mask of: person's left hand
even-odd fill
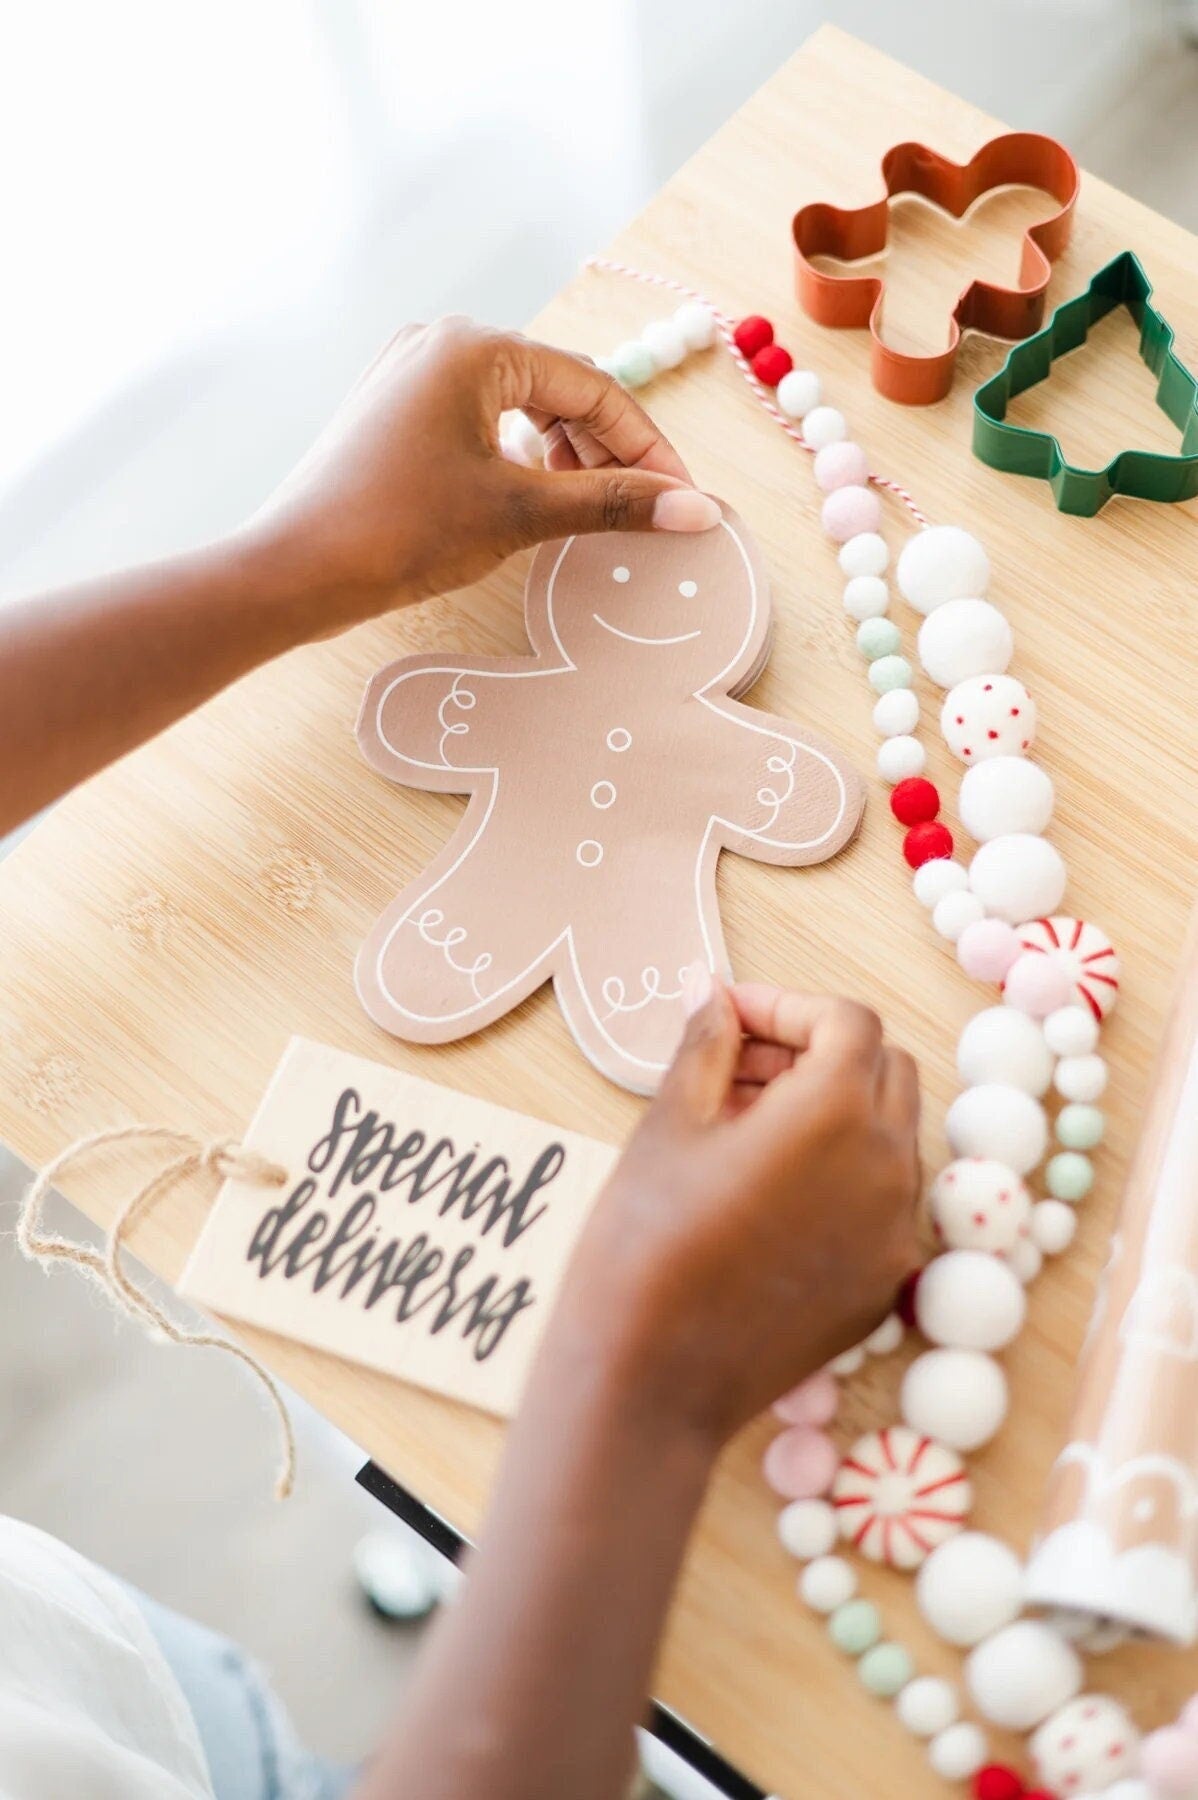
[[[515,552],[543,540],[581,531],[710,529],[721,518],[717,502],[696,491],[678,454],[641,408],[609,375],[581,356],[450,317],[434,325],[403,328],[367,370],[309,454],[246,529],[311,601],[313,635],[325,635],[384,610],[474,582]],[[503,457],[499,441],[499,415],[511,409],[523,409],[547,437],[546,468],[524,467]]]

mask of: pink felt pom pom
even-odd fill
[[[788,1424],[821,1427],[830,1424],[837,1414],[839,1400],[839,1387],[832,1373],[825,1369],[817,1372],[784,1395],[774,1404],[773,1411],[776,1417]]]
[[[1072,986],[1066,972],[1051,957],[1033,952],[1025,952],[1017,957],[1007,972],[1003,987],[1003,998],[1010,1005],[1034,1018],[1042,1019],[1067,1004],[1072,995]]]
[[[862,485],[848,485],[838,487],[828,494],[821,511],[821,524],[825,533],[836,542],[843,543],[860,534],[877,532],[881,522],[881,506],[877,495],[870,489]]]
[[[1198,1788],[1198,1735],[1175,1725],[1154,1732],[1145,1739],[1141,1747],[1141,1771],[1155,1796],[1162,1800],[1187,1800]]]
[[[1198,1737],[1198,1694],[1195,1694],[1181,1710],[1177,1723],[1180,1728]]]
[[[805,1425],[794,1425],[772,1441],[763,1458],[763,1473],[768,1486],[787,1499],[814,1498],[826,1492],[834,1479],[839,1461],[834,1443],[824,1432]]]
[[[957,956],[963,970],[973,978],[990,982],[1001,982],[1020,953],[1018,933],[1005,921],[995,918],[986,918],[975,922],[966,927],[957,941]]]
[[[825,494],[846,486],[864,487],[867,483],[869,470],[868,459],[863,448],[852,441],[842,440],[828,444],[816,454],[814,465],[816,483]]]

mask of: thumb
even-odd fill
[[[685,532],[705,532],[720,522],[722,514],[718,501],[673,477],[616,464],[590,470],[551,472],[539,469],[520,472],[530,520],[538,538],[551,538],[579,533],[659,530]]]
[[[740,1053],[742,1036],[739,1016],[726,986],[701,963],[688,970],[683,988],[692,1009],[684,1035],[660,1090],[659,1105],[689,1122],[708,1123],[719,1115],[727,1100]]]

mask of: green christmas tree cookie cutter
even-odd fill
[[[1174,330],[1151,303],[1152,287],[1137,256],[1125,250],[1095,274],[1085,291],[1058,307],[1041,331],[1012,347],[1001,369],[974,393],[973,452],[983,463],[1003,471],[1048,481],[1060,511],[1091,518],[1115,495],[1163,503],[1183,502],[1198,495],[1198,381],[1173,353]],[[1158,379],[1157,404],[1182,433],[1179,453],[1173,455],[1139,450],[1122,450],[1102,469],[1084,469],[1069,463],[1056,436],[1008,424],[1005,416],[1011,399],[1048,377],[1053,361],[1084,343],[1091,327],[1121,304],[1127,308],[1140,331],[1140,357]]]

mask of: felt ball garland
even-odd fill
[[[828,1618],[830,1639],[857,1661],[869,1692],[894,1696],[899,1722],[927,1742],[930,1767],[946,1779],[967,1782],[979,1800],[1036,1800],[1054,1794],[1052,1757],[1036,1757],[1081,1690],[1081,1661],[1054,1622],[1021,1619],[1022,1575],[1018,1557],[992,1538],[966,1530],[971,1490],[962,1458],[1000,1430],[1009,1401],[999,1357],[1025,1316],[1024,1287],[1074,1236],[1078,1210],[1095,1173],[1089,1153],[1102,1142],[1107,1073],[1097,1039],[1119,993],[1119,961],[1109,938],[1091,923],[1063,912],[1066,864],[1046,835],[1055,811],[1052,778],[1034,761],[1036,703],[1013,668],[1014,635],[1000,607],[989,596],[991,563],[976,537],[958,526],[932,526],[902,487],[872,471],[817,375],[795,366],[768,319],[752,315],[736,323],[708,306],[713,338],[719,333],[760,402],[793,441],[812,454],[822,527],[838,558],[844,606],[873,696],[879,776],[891,788],[890,804],[917,900],[964,972],[990,986],[995,999],[966,1026],[957,1055],[963,1086],[945,1121],[953,1159],[932,1180],[929,1214],[939,1253],[924,1273],[911,1273],[885,1329],[836,1359],[824,1373],[835,1386],[916,1329],[931,1343],[908,1367],[900,1395],[901,1422],[869,1435],[828,1462],[835,1403],[804,1385],[777,1405],[786,1430],[766,1454],[769,1471],[792,1500],[778,1527],[800,1553],[809,1544],[812,1555],[797,1584],[801,1600]],[[884,1638],[880,1614],[859,1595],[851,1564],[827,1550],[827,1508],[856,1524],[859,1553],[920,1572],[921,1607],[949,1641],[973,1646],[966,1677],[978,1711],[999,1726],[1038,1733],[1032,1744],[1040,1790],[1016,1770],[988,1759],[985,1732],[960,1715],[960,1696],[950,1683],[919,1675],[901,1647]],[[941,690],[941,736],[962,772],[959,819],[977,849],[956,854],[940,791],[926,776],[920,701],[900,630],[891,615],[890,556],[878,496],[894,493],[920,526],[899,554],[893,578],[918,617],[917,658],[928,680]],[[905,1455],[924,1441],[962,1474],[927,1547],[914,1542]],[[1161,1777],[1198,1771],[1198,1718],[1158,1734]],[[701,297],[675,283],[609,263],[598,265],[674,290],[706,308]],[[969,1620],[953,1623],[948,1613],[964,1596],[974,1608]],[[1184,1789],[1146,1786],[1135,1800],[1157,1800]],[[1056,1136],[1044,1167],[1045,1199],[1028,1189]],[[1137,1755],[1134,1726],[1122,1734]]]

